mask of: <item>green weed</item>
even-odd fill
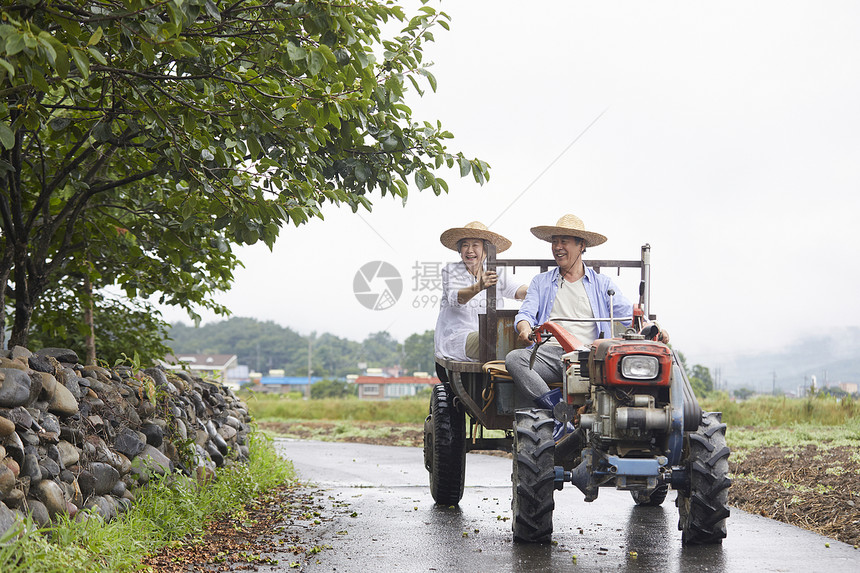
[[[137,491],[138,501],[129,511],[108,524],[94,514],[89,514],[87,519],[79,522],[63,519],[48,529],[40,531],[29,520],[4,537],[9,542],[17,534],[17,539],[9,544],[0,539],[0,571],[7,573],[125,572],[138,570],[143,558],[166,544],[178,542],[190,535],[201,535],[208,520],[221,514],[237,511],[246,503],[278,485],[295,480],[295,473],[291,464],[278,457],[270,440],[260,432],[250,434],[251,460],[246,464],[240,464],[218,471],[216,478],[202,487],[192,480],[175,476],[154,479],[144,488]]]

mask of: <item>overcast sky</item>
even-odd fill
[[[385,329],[398,339],[435,327],[439,291],[428,289],[434,266],[457,258],[438,241],[443,230],[478,219],[513,241],[510,257],[550,257],[549,244],[532,237],[529,227],[554,224],[564,213],[574,213],[610,240],[586,253],[586,258],[638,258],[641,244],[652,246],[652,309],[691,362],[718,366],[737,353],[778,349],[805,336],[825,334],[858,321],[860,178],[860,4],[853,2],[522,2],[470,0],[440,3],[452,19],[450,33],[438,28],[425,54],[438,81],[438,91],[412,102],[416,120],[439,120],[456,136],[449,147],[491,163],[491,181],[482,187],[454,173],[444,175],[451,187],[448,196],[414,191],[404,208],[399,201],[377,197],[372,214],[327,206],[324,221],[284,229],[272,254],[262,245],[238,250],[246,268],[238,271],[234,288],[218,299],[237,315],[271,320],[305,334],[315,330],[358,340]],[[354,295],[354,277],[370,261],[387,261],[402,275],[403,289],[397,302],[385,310],[367,310]],[[620,287],[634,299],[637,276],[621,274]],[[534,273],[519,272],[514,277],[526,283]],[[184,318],[173,311],[164,314],[170,321]]]

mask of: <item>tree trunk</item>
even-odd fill
[[[4,261],[0,267],[0,350],[5,349],[6,337],[6,289],[9,276],[11,272],[10,266]]]
[[[94,320],[93,297],[93,290],[92,283],[88,275],[85,275],[84,282],[85,286],[84,309],[84,320],[88,330],[85,340],[86,358],[86,365],[96,365],[96,354],[95,337]]]
[[[16,346],[26,347],[28,342],[29,330],[32,313],[32,308],[27,297],[19,295],[19,289],[16,288],[15,313],[13,327],[8,344],[9,348]]]

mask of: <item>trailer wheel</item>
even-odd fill
[[[554,508],[554,449],[553,430],[555,422],[548,410],[529,409],[516,411],[513,442],[512,501],[512,525],[514,540],[518,542],[537,543],[545,543],[550,541],[553,529],[552,516]]]
[[[432,497],[438,505],[457,505],[463,496],[464,486],[466,444],[465,435],[465,416],[463,411],[458,409],[453,403],[453,394],[446,384],[436,384],[431,395],[430,414],[425,422],[424,441],[424,450],[425,464],[430,474],[430,488]]]
[[[632,496],[637,506],[660,506],[664,501],[668,492],[668,485],[663,485],[651,490],[641,490],[631,491]]]
[[[689,490],[679,490],[676,502],[679,512],[679,528],[682,532],[682,544],[719,544],[726,536],[726,519],[730,513],[728,505],[728,489],[730,485],[728,458],[730,454],[725,437],[726,425],[721,423],[720,414],[713,412],[705,412],[698,430],[688,435],[686,464],[690,481]]]

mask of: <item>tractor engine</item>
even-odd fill
[[[588,352],[579,352],[578,363],[572,363],[568,371],[568,388],[579,391],[587,386],[590,390],[591,412],[583,413],[580,418],[580,425],[601,440],[621,446],[626,442],[638,443],[650,439],[653,433],[668,433],[671,428],[672,419],[669,395],[672,365],[671,351],[663,344],[643,340],[640,335],[627,334],[624,339],[596,340]],[[574,400],[582,401],[583,394],[578,392],[570,395]]]
[[[667,470],[666,443],[677,421],[677,413],[673,411],[671,395],[673,360],[671,350],[665,344],[646,340],[641,335],[629,333],[620,339],[597,339],[588,350],[570,352],[564,356],[565,364],[564,393],[567,397],[567,410],[576,427],[582,449],[581,454],[582,470],[587,470],[590,479],[582,483],[587,499],[596,495],[596,488],[614,481],[617,488],[630,490],[654,488],[657,484],[655,475]]]

